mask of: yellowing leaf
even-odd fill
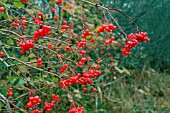
[[[72,92],[76,93],[80,93],[79,90],[75,90]]]
[[[123,73],[127,73],[125,74],[131,75],[129,71],[125,68],[122,69],[122,70],[117,67],[115,67],[115,68],[118,72],[122,74]]]
[[[28,58],[23,56],[19,59],[24,62],[28,61]]]
[[[36,54],[32,53],[27,57],[32,58],[36,57],[35,56],[35,55]]]
[[[19,65],[18,68],[20,69],[19,73],[22,72],[22,73],[26,73],[27,71],[27,67],[24,65]]]
[[[82,98],[81,94],[75,94],[75,98],[76,97],[80,99]]]

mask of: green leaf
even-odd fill
[[[7,42],[8,45],[14,45],[14,41],[11,39],[10,38]]]
[[[0,91],[3,95],[6,95],[7,93],[6,89],[2,88]]]
[[[91,36],[87,36],[86,39],[89,40],[91,39]]]
[[[4,0],[4,2],[7,2],[9,0]]]
[[[18,101],[16,105],[17,106],[19,107],[21,103],[21,101]]]
[[[14,80],[13,78],[12,85],[20,86],[23,86],[24,85],[24,81],[19,78],[15,78]]]
[[[24,8],[24,5],[20,2],[14,2],[14,5],[18,8]]]
[[[21,78],[17,78],[13,80],[12,83],[13,85],[17,85],[19,83],[20,79]]]

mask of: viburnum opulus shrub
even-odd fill
[[[118,64],[121,59],[127,57],[131,54],[133,54],[132,49],[137,47],[139,42],[151,42],[147,37],[147,33],[140,29],[132,18],[117,9],[112,9],[105,7],[100,3],[96,3],[83,0],[52,0],[48,1],[34,0],[22,0],[11,1],[5,0],[0,2],[0,35],[0,63],[1,61],[0,70],[1,70],[0,77],[1,78],[0,85],[0,101],[1,99],[0,107],[1,111],[33,113],[54,112],[83,113],[88,111],[85,106],[87,106],[90,102],[94,101],[95,96],[98,95],[106,99],[111,100],[106,96],[105,87],[110,85],[127,75],[131,74],[126,68],[120,69]],[[135,25],[133,33],[129,33],[127,34],[119,24],[113,15],[116,11],[119,14],[124,14]]]

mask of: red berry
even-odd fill
[[[110,24],[108,25],[109,29],[114,30],[116,30],[116,26],[112,25],[114,24]]]
[[[28,0],[20,0],[20,2],[28,2]]]
[[[81,59],[81,62],[85,63],[87,60],[85,57]]]
[[[118,47],[122,46],[120,45],[122,44],[118,43]]]
[[[79,53],[83,56],[87,55],[86,54],[86,51],[83,50]]]
[[[20,24],[20,20],[16,20],[16,23],[19,24]]]
[[[10,92],[9,91],[8,96],[12,97],[14,95],[12,94],[14,93]]]
[[[25,51],[21,49],[20,52],[21,55],[25,53]]]
[[[0,7],[0,12],[4,12],[4,7]]]
[[[33,108],[35,106],[31,103],[33,102],[28,102],[26,106],[29,108]]]
[[[52,10],[53,14],[54,13],[56,12],[56,8],[53,7]]]
[[[12,88],[7,89],[10,91],[12,91]]]
[[[54,16],[54,20],[58,20],[58,17],[60,16],[56,15]]]
[[[56,95],[55,98],[56,102],[59,102],[60,100],[60,96]]]
[[[92,92],[97,92],[97,89],[96,88],[92,88]]]
[[[52,111],[49,109],[46,110],[48,113]]]
[[[48,44],[48,49],[52,49],[54,45],[52,44]]]
[[[14,27],[18,28],[18,24],[14,22],[12,23],[12,27]]]
[[[56,4],[60,4],[64,2],[64,0],[57,0],[56,3]]]
[[[108,39],[105,43],[108,47],[109,44],[109,41]]]
[[[66,25],[67,23],[67,21],[65,21],[62,23]]]
[[[83,92],[86,92],[88,90],[85,88],[86,87],[82,88]]]
[[[0,57],[4,57],[4,53],[2,52],[0,52]]]
[[[26,21],[26,17],[22,17],[22,20],[25,21]]]
[[[34,97],[29,97],[29,102],[33,102],[34,101]]]
[[[66,30],[70,27],[66,25],[62,25],[61,28],[62,30]]]
[[[42,63],[37,63],[37,66],[40,67],[42,66]]]
[[[41,63],[42,61],[41,57],[40,59],[39,57],[37,60],[37,63]]]
[[[41,12],[40,12],[38,12],[38,18],[40,16],[41,18],[42,14]]]
[[[55,104],[54,103],[50,103],[50,108],[54,108]]]

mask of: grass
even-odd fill
[[[114,103],[112,102],[105,102],[102,108],[106,110],[104,113],[106,112],[107,113],[169,113],[170,111],[170,75],[165,73],[157,73],[153,70],[145,71],[142,72],[137,70],[135,74],[126,78],[119,82],[115,83],[112,87],[112,94],[109,96],[114,100],[119,100]]]

